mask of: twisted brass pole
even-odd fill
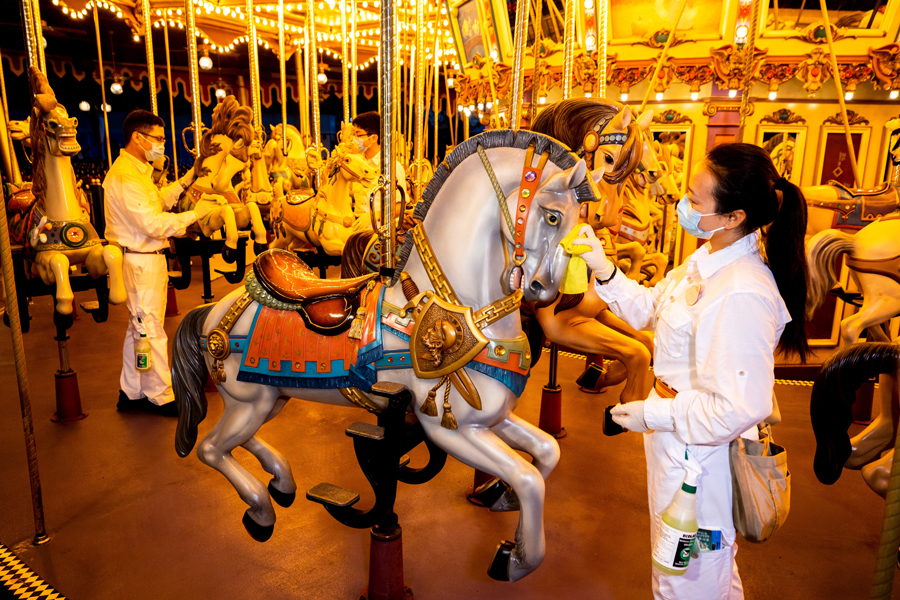
[[[33,24],[35,19],[34,10],[34,6],[31,0],[22,0],[20,5],[22,16],[22,20],[25,25],[23,28],[26,53],[29,66],[34,66],[44,71],[41,67],[41,63],[37,48],[38,42],[36,39],[35,29]]]
[[[761,0],[753,0],[753,4],[750,31],[748,35],[748,41],[745,48],[747,48],[745,56],[747,61],[745,77],[742,86],[742,93],[741,104],[739,112],[740,118],[739,125],[733,141],[739,143],[743,142],[743,137],[746,121],[748,108],[753,81],[753,68],[757,30],[759,22],[759,16]]]
[[[288,154],[287,115],[286,74],[285,38],[284,23],[284,0],[278,0],[277,11],[278,9],[278,29],[280,87],[281,99],[282,133],[282,152],[286,157]]]
[[[358,88],[358,70],[357,47],[358,43],[357,38],[357,18],[355,0],[344,0],[351,2],[351,34],[350,38],[351,48],[351,80],[350,84],[351,92],[351,117],[355,119],[357,114]]]
[[[175,178],[179,178],[179,171],[177,157],[177,132],[175,123],[174,102],[174,93],[171,66],[171,55],[169,46],[168,27],[168,20],[164,15],[163,20],[163,26],[167,74],[167,85],[169,93],[170,114],[170,118],[172,134],[172,149]]]
[[[524,70],[523,64],[525,48],[527,43],[527,38],[529,14],[529,0],[517,0],[516,9],[515,43],[513,69],[512,92],[510,103],[511,108],[510,119],[510,125],[513,130],[519,130],[520,116],[524,92],[523,90]],[[534,46],[536,52],[538,47]]]
[[[393,211],[395,183],[394,152],[394,138],[393,133],[396,104],[394,85],[396,73],[394,66],[396,37],[395,33],[395,9],[393,1],[382,1],[380,5],[381,29],[380,52],[382,67],[379,92],[382,98],[381,133],[380,137],[381,145],[381,172],[383,180],[382,195],[382,225],[387,228],[383,239],[382,264],[384,281],[387,285],[393,277],[395,254],[395,228]]]
[[[597,19],[597,41],[598,59],[597,63],[598,67],[597,75],[598,85],[598,97],[605,98],[607,93],[608,61],[608,37],[607,33],[608,9],[608,0],[595,0]]]
[[[201,99],[200,94],[198,62],[197,32],[195,18],[194,0],[185,0],[186,26],[186,31],[189,74],[192,100],[191,104],[192,114],[192,125],[194,137],[192,155],[197,156],[199,152],[199,146],[202,133]]]
[[[109,168],[112,167],[111,147],[109,136],[109,129],[107,105],[106,99],[105,72],[103,65],[101,42],[100,36],[98,11],[96,1],[92,5],[92,9],[95,27],[96,39],[98,54],[98,65],[100,76],[101,98],[102,102],[101,111],[103,115],[105,132],[106,149]],[[24,3],[29,0],[23,0]]]
[[[144,16],[145,44],[146,61],[148,74],[151,111],[154,115],[158,115],[158,109],[156,87],[155,67],[153,49],[150,0],[141,0],[142,11]]]
[[[530,121],[532,124],[535,119],[538,101],[540,64],[539,49],[543,31],[542,13],[543,9],[543,1],[536,2],[536,10],[534,27],[535,31],[535,38],[532,48],[534,61],[531,88]]]
[[[258,42],[256,26],[253,10],[253,0],[246,0],[248,51],[250,74],[250,95],[254,126],[262,141],[262,135],[264,128],[261,119],[260,84],[258,54]]]
[[[310,43],[309,55],[310,67],[310,84],[309,88],[311,93],[312,111],[313,140],[317,150],[321,145],[320,111],[319,106],[319,87],[317,74],[318,55],[315,22],[315,0],[308,0],[307,9],[307,27]],[[317,181],[320,179],[317,171]]]
[[[569,99],[572,93],[574,62],[575,32],[575,8],[576,4],[575,0],[566,0],[565,7],[564,50],[563,78],[562,95],[564,100]]]
[[[351,111],[350,106],[350,95],[349,91],[350,85],[349,69],[348,64],[349,58],[348,29],[346,4],[348,0],[339,0],[341,13],[340,17],[341,21],[341,41],[342,55],[341,59],[342,79],[343,121],[349,124]]]
[[[35,38],[35,47],[37,51],[37,56],[40,69],[45,76],[47,75],[47,68],[44,50],[41,17],[39,4],[38,0],[33,0],[33,23]]]

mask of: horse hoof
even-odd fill
[[[498,501],[509,488],[509,486],[499,478],[494,477],[481,485],[472,492],[472,497],[479,502],[482,506],[491,507]]]
[[[264,243],[253,242],[253,250],[256,255],[258,255],[264,252],[269,249],[268,244]]]
[[[238,257],[238,252],[237,248],[231,248],[226,244],[222,246],[221,256],[225,263],[230,264],[234,264]]]
[[[268,526],[264,526],[257,523],[250,517],[249,510],[243,515],[242,523],[250,536],[255,540],[259,542],[267,542],[271,537],[274,530],[274,524]]]
[[[498,545],[494,558],[488,571],[488,575],[493,579],[499,581],[510,581],[509,574],[509,568],[512,552],[515,548],[515,543],[505,540]]]
[[[281,492],[275,488],[271,481],[268,485],[268,490],[273,500],[279,505],[286,508],[292,505],[296,497],[296,492],[288,493]]]
[[[511,512],[520,510],[520,503],[516,493],[511,487],[507,486],[506,491],[491,505],[490,510],[492,512]]]

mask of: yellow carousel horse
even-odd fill
[[[286,196],[293,190],[312,188],[315,171],[323,167],[324,163],[316,147],[304,144],[300,133],[293,125],[287,124],[287,155],[285,155],[282,141],[283,137],[283,129],[282,124],[271,126],[271,137],[265,145],[264,154],[268,170],[268,175],[277,196]]]
[[[196,182],[184,195],[179,204],[181,211],[190,210],[198,202],[216,202],[220,208],[196,223],[200,232],[207,238],[223,226],[225,231],[225,244],[222,250],[222,258],[232,264],[237,258],[238,230],[250,227],[253,234],[255,252],[259,253],[268,248],[267,236],[259,207],[254,202],[244,203],[235,191],[231,181],[234,175],[240,172],[249,160],[250,147],[254,141],[254,133],[251,123],[252,113],[248,107],[241,107],[233,96],[227,96],[214,110],[211,128],[202,135],[194,167],[197,177]]]
[[[109,274],[109,303],[122,304],[126,298],[122,272],[122,252],[118,247],[104,244],[92,226],[87,212],[82,205],[71,160],[81,149],[76,139],[77,119],[68,116],[66,109],[58,102],[44,75],[34,67],[29,67],[29,75],[32,90],[36,90],[29,122],[29,139],[32,150],[33,180],[29,191],[27,184],[21,190],[9,185],[7,207],[10,214],[10,229],[13,242],[24,246],[31,263],[31,276],[39,276],[46,285],[56,284],[56,311],[64,315],[72,314],[74,297],[69,278],[70,267],[83,263],[91,276],[96,278]]]

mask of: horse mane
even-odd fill
[[[544,134],[557,139],[572,148],[578,149],[582,147],[585,134],[592,129],[598,121],[613,117],[625,107],[623,104],[604,98],[575,98],[557,102],[544,109],[536,118],[531,127],[532,131]],[[604,181],[615,184],[621,183],[636,168],[642,157],[643,147],[639,127],[634,117],[627,127],[627,139],[620,152],[612,171],[604,174]]]
[[[239,139],[243,140],[245,147],[249,146],[253,139],[254,133],[252,125],[252,110],[248,107],[242,107],[233,96],[228,96],[213,110],[212,127],[203,134],[199,147],[198,157],[195,162],[195,168],[198,170],[203,161],[221,151],[221,146],[212,140],[215,135],[225,135],[235,142]]]
[[[58,106],[57,99],[45,75],[36,66],[29,66],[29,80],[31,88],[34,94],[29,128],[32,150],[32,194],[39,199],[43,199],[46,187],[46,181],[44,173],[45,145],[46,136],[43,127],[43,117]]]
[[[549,151],[549,161],[563,170],[573,168],[579,160],[567,146],[554,139],[543,134],[525,130],[492,130],[476,135],[461,143],[441,162],[422,194],[422,200],[416,206],[413,217],[418,222],[423,221],[442,187],[453,171],[463,162],[476,153],[479,146],[486,150],[494,148],[505,148],[526,149],[534,143],[537,156]],[[392,283],[396,284],[414,246],[412,236],[407,236],[399,253],[397,265]],[[592,186],[588,179],[589,174],[575,189],[576,198],[581,202],[595,199]]]

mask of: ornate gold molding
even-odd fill
[[[775,111],[771,114],[765,116],[760,119],[760,123],[771,123],[781,125],[804,123],[805,125],[806,121],[801,115],[795,113],[789,109],[784,108]]]
[[[710,51],[712,59],[712,66],[720,87],[726,89],[742,89],[745,77],[755,77],[767,53],[767,50],[743,48],[737,48],[733,43]]]
[[[785,39],[799,39],[811,44],[827,44],[827,35],[822,20],[811,24],[805,28],[789,36]],[[839,28],[829,22],[834,42],[843,39],[856,39],[855,35],[849,34],[847,28]]]
[[[797,78],[804,83],[804,87],[808,93],[813,94],[820,89],[822,85],[832,74],[831,63],[827,60],[823,48],[817,47],[808,54],[806,59],[797,66]]]
[[[900,45],[894,43],[877,48],[870,48],[868,54],[869,55],[875,78],[873,84],[876,90],[880,87],[887,90],[900,89]]]
[[[702,111],[702,115],[710,117],[713,116],[719,112],[740,112],[740,103],[733,101],[729,103],[723,102],[709,101],[704,104]],[[755,106],[752,101],[747,103],[746,117],[753,114],[755,110]]]
[[[662,29],[645,36],[639,41],[633,44],[638,45],[645,46],[656,49],[660,49],[664,47],[670,34],[669,29]],[[680,35],[676,32],[671,43],[670,48],[686,42],[687,41],[686,36]]]
[[[673,109],[669,109],[654,115],[652,122],[660,124],[669,125],[686,123],[689,124],[693,121],[688,117]]]
[[[870,124],[869,120],[852,110],[847,110],[847,114],[849,125],[853,126],[856,125],[868,125]],[[829,117],[824,120],[823,124],[843,125],[843,121],[840,112],[837,113]]]

